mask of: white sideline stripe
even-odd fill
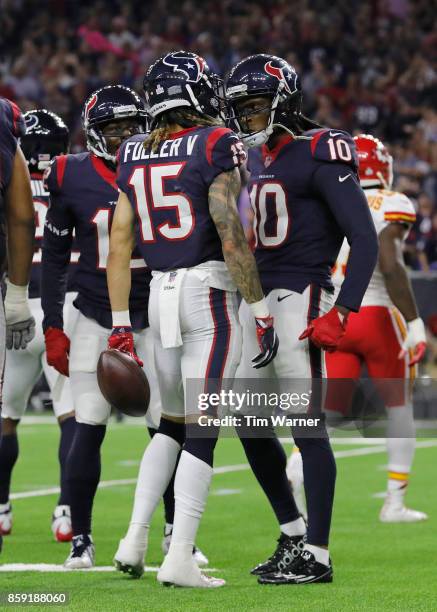
[[[22,425],[57,425],[57,418],[53,415],[38,416],[24,415],[19,423]],[[357,434],[357,437],[344,438],[340,437],[329,438],[336,443],[353,444],[377,444],[378,438],[360,438]],[[415,419],[415,425],[417,430],[422,429],[437,429],[437,419]],[[146,428],[145,419],[144,417],[133,417],[125,416],[121,424]],[[109,427],[119,427],[121,423],[117,423],[115,419],[112,416],[108,423]],[[289,438],[281,438],[281,441],[289,442],[291,441],[291,437]],[[385,438],[379,438],[379,440],[383,440]]]
[[[53,415],[38,416],[24,415],[20,421],[20,425],[57,425],[57,418]],[[123,420],[122,425],[133,425],[140,426],[146,429],[146,423],[144,417],[130,417],[126,416]],[[119,425],[115,420],[111,418],[108,425]]]
[[[371,445],[380,445],[385,443],[386,438],[369,438],[351,437],[347,438],[337,437],[330,437],[331,444],[356,445],[364,445],[362,446]]]
[[[72,569],[66,568],[62,565],[39,563],[32,564],[18,563],[12,563],[0,565],[0,572],[24,572],[28,571],[47,572],[57,572],[61,573],[68,572],[112,572],[116,571],[114,566],[96,566],[86,569]],[[144,572],[156,573],[160,567],[149,566],[144,566]],[[203,568],[209,572],[216,572],[221,571],[216,568]]]
[[[243,490],[239,489],[235,489],[219,488],[221,489],[212,490],[209,495],[216,496],[225,496],[241,494]]]
[[[9,496],[11,500],[23,499],[37,497],[52,495],[60,493],[60,488],[56,486],[50,488],[14,493]],[[214,468],[213,473],[218,474],[228,473],[247,470],[250,469],[249,464],[237,464],[235,465],[221,466]],[[136,484],[137,480],[136,478],[132,478],[128,479],[123,479],[103,481],[99,483],[98,488],[107,488],[119,486]]]
[[[385,446],[377,446],[375,447],[366,447],[347,450],[335,451],[334,455],[336,459],[382,453],[386,451]],[[13,500],[45,496],[60,493],[60,487],[49,487],[51,488],[41,489],[16,493],[11,494],[10,499]],[[234,464],[236,465],[220,466],[213,469],[213,474],[221,474],[250,470],[249,464]],[[130,479],[125,479],[102,481],[99,483],[98,488],[106,488],[119,486],[136,484],[137,480],[135,477]],[[427,441],[416,442],[416,448],[437,447],[437,440],[429,440]]]
[[[234,472],[247,470],[250,466],[246,463],[242,464],[240,464],[224,466],[220,466],[213,469],[213,474],[221,474]]]
[[[369,455],[373,454],[377,454],[383,452],[385,452],[386,448],[385,446],[374,446],[372,447],[368,447],[353,449],[348,450],[334,451],[334,455],[336,459],[349,457]]]
[[[384,444],[386,439],[382,437],[378,438],[371,438],[351,437],[347,438],[337,437],[330,437],[331,444],[347,445],[358,446],[376,446]],[[291,436],[288,438],[278,438],[283,443],[293,443]]]

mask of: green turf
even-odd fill
[[[385,474],[381,467],[386,461],[384,453],[338,459],[337,491],[332,534],[331,553],[334,561],[335,581],[330,585],[310,585],[298,587],[261,587],[249,573],[249,569],[272,552],[277,530],[270,510],[250,470],[214,476],[211,493],[221,489],[233,489],[242,492],[224,496],[210,495],[197,543],[210,558],[211,563],[227,581],[227,586],[217,590],[166,589],[157,583],[155,574],[149,572],[139,581],[114,573],[0,573],[0,591],[68,591],[70,595],[68,610],[113,611],[232,611],[298,610],[324,612],[385,611],[429,611],[437,609],[437,582],[435,570],[435,522],[437,495],[435,480],[436,448],[417,449],[412,485],[408,497],[409,505],[430,513],[431,518],[427,523],[411,525],[383,525],[376,520],[381,501],[370,494],[384,490]],[[56,495],[14,501],[14,533],[5,539],[1,562],[6,563],[62,563],[68,553],[68,546],[51,541],[50,515],[56,500]],[[57,465],[55,459],[58,433],[55,425],[22,425],[20,431],[21,455],[14,474],[13,492],[49,487],[57,484]],[[125,485],[99,490],[96,498],[93,530],[98,565],[110,565],[119,539],[123,534],[129,519],[134,485]],[[103,450],[103,480],[135,478],[138,467],[129,462],[139,461],[148,436],[140,427],[114,424],[110,429]],[[230,439],[219,441],[216,456],[216,466],[246,463],[238,441]],[[162,558],[160,548],[163,514],[159,507],[152,525],[147,565],[158,565]]]

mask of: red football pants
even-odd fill
[[[380,306],[366,306],[361,308],[359,313],[353,313],[349,315],[346,333],[340,343],[338,350],[333,353],[326,353],[327,378],[340,379],[359,379],[362,365],[366,365],[368,374],[373,380],[387,407],[400,406],[405,404],[409,393],[409,381],[414,378],[415,367],[408,367],[409,355],[402,359],[397,358],[407,331],[405,321],[397,309]],[[328,388],[325,406],[327,410],[346,412],[344,407],[349,406],[356,385],[343,382]]]

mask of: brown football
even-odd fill
[[[100,390],[107,401],[114,407],[123,413],[130,416],[139,417],[144,416],[148,409],[150,398],[150,389],[148,381],[143,368],[139,367],[135,360],[125,353],[118,350],[109,349],[102,352],[99,359],[97,367],[97,378]]]

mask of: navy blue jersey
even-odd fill
[[[165,271],[180,268],[192,267],[210,260],[223,261],[221,242],[209,212],[208,193],[210,185],[219,174],[239,166],[246,156],[237,136],[230,129],[219,127],[201,127],[197,126],[173,134],[160,144],[156,152],[143,149],[144,135],[136,135],[124,142],[119,151],[119,166],[117,184],[128,197],[134,210],[136,242],[140,251],[151,270]]]
[[[118,194],[114,173],[95,154],[81,153],[56,157],[45,175],[45,182],[50,195],[50,202],[45,221],[43,244],[41,289],[44,315],[43,328],[63,326],[62,311],[74,231],[77,248],[80,254],[74,281],[78,296],[73,303],[84,315],[95,320],[105,328],[112,328],[112,318],[106,278],[106,266],[109,247],[109,234]],[[131,265],[132,271],[132,287],[129,306],[133,329],[142,329],[148,326],[147,314],[150,276],[142,258],[133,253]]]
[[[49,203],[49,194],[44,183],[42,174],[31,174],[31,184],[33,201],[35,212],[35,249],[33,257],[29,287],[29,298],[39,298],[41,295],[41,275],[42,245],[45,221]],[[75,291],[74,280],[74,276],[79,256],[78,251],[74,250],[71,253],[71,264],[69,268],[67,287],[67,291]]]
[[[333,291],[331,272],[345,235],[352,248],[346,277],[337,300],[338,304],[355,311],[359,308],[377,259],[377,237],[365,196],[359,184],[357,172],[358,163],[353,139],[347,133],[337,130],[322,129],[308,131],[301,138],[295,139],[285,134],[271,151],[265,147],[249,151],[250,182],[248,186],[255,215],[254,224],[256,239],[255,255],[263,287],[266,293],[275,288],[283,288],[301,293],[311,282]]]
[[[12,176],[13,163],[17,147],[17,139],[25,133],[25,125],[24,120],[18,107],[12,102],[4,98],[0,98],[0,214],[2,221],[4,217],[4,198]],[[1,230],[0,237],[0,243],[1,265],[3,264],[6,252],[5,236],[5,232]]]

